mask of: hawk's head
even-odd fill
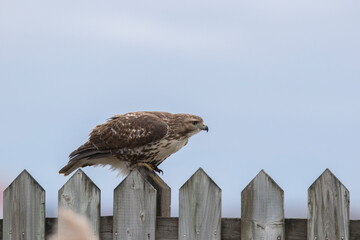
[[[195,134],[200,132],[202,130],[208,131],[208,126],[204,123],[202,118],[198,116],[194,115],[186,114],[175,114],[176,116],[175,120],[176,122],[177,133],[184,135],[187,137],[189,137]]]

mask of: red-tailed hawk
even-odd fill
[[[118,169],[121,173],[126,174],[133,168],[138,165],[144,165],[149,168],[158,172],[162,172],[158,167],[164,160],[187,144],[189,138],[202,130],[208,131],[208,127],[204,123],[202,118],[198,116],[187,114],[173,114],[165,112],[135,112],[131,113],[116,115],[106,122],[95,127],[90,134],[88,141],[70,154],[68,164],[58,172],[66,176],[78,168],[83,167],[97,165],[110,165],[112,169]]]

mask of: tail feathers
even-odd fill
[[[72,159],[77,156],[90,151],[94,151],[97,150],[93,145],[93,143],[92,145],[89,141],[87,142],[79,147],[79,148],[75,150],[69,155],[70,159]]]
[[[64,174],[64,177],[68,175],[78,168],[95,165],[97,161],[94,161],[94,159],[105,158],[110,156],[112,154],[108,153],[100,152],[97,150],[92,149],[90,150],[85,150],[81,152],[80,152],[76,155],[70,155],[71,158],[67,165],[62,168],[59,172],[60,174]]]
[[[78,161],[70,161],[68,164],[61,169],[60,168],[59,174],[64,174],[64,176],[67,176],[68,175],[78,168],[82,167],[81,164],[80,165]]]

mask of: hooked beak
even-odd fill
[[[209,129],[207,125],[203,124],[202,130],[205,130],[207,133]]]

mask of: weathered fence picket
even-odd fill
[[[4,222],[3,227],[3,239],[6,240],[20,239],[25,240],[45,240],[45,191],[25,169],[9,186],[8,188],[4,190],[3,197],[4,210],[3,215]]]
[[[201,168],[180,188],[179,226],[179,232],[178,239],[185,240],[220,240],[221,236],[221,190],[209,176]]]
[[[326,169],[320,177],[312,184],[308,190],[308,240],[349,240],[349,192],[346,188],[333,174],[329,169]]]
[[[135,169],[116,187],[114,191],[113,230],[114,240],[119,239],[119,240],[134,239],[155,240],[156,206],[156,190],[142,175],[139,171]]]
[[[92,181],[80,170],[75,173],[59,191],[59,207],[71,209],[80,214],[88,217],[96,234],[103,240],[125,239],[142,240],[243,240],[360,240],[360,220],[349,220],[349,192],[333,174],[328,169],[308,188],[308,219],[284,219],[284,191],[262,170],[241,193],[241,218],[221,218],[221,190],[201,168],[180,188],[179,217],[170,217],[170,189],[158,175],[143,168],[133,170],[114,190],[114,203],[113,216],[100,217],[100,191]],[[0,240],[20,239],[25,240],[42,240],[53,231],[56,224],[56,218],[45,218],[45,192],[25,169],[9,186],[4,192],[4,219],[0,221]]]
[[[248,240],[259,239],[268,240],[277,240],[284,239],[285,233],[284,210],[284,194],[282,189],[276,184],[274,180],[267,175],[263,169],[258,174],[241,193],[241,240]]]
[[[170,217],[171,205],[171,189],[158,175],[153,172],[149,172],[149,170],[145,167],[140,167],[138,170],[147,181],[156,189],[157,193],[157,204],[156,208],[157,212],[156,216],[169,217]]]
[[[58,193],[58,205],[59,209],[63,208],[66,209],[70,209],[79,214],[87,217],[93,230],[95,235],[99,236],[100,226],[100,190],[84,172],[80,168],[72,176],[63,186]],[[61,222],[58,223],[61,224]]]

